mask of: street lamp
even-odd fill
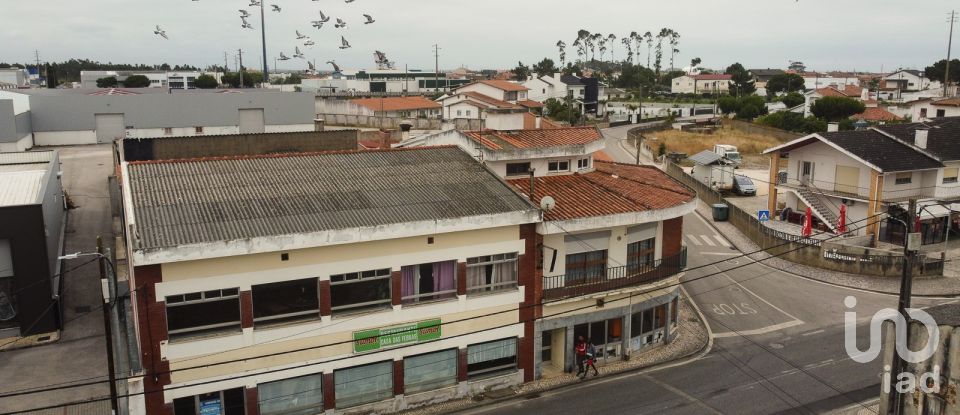
[[[111,294],[110,281],[105,272],[104,263],[108,264],[113,275],[116,276],[116,270],[113,263],[107,256],[103,254],[102,240],[99,236],[97,239],[97,252],[92,252],[86,253],[80,252],[59,256],[58,260],[67,260],[76,259],[82,257],[94,256],[98,257],[100,272],[102,293],[104,305],[102,306],[106,342],[109,384],[111,408],[114,415],[119,414],[118,395],[116,385],[115,366],[113,348],[113,341],[110,311],[110,307],[113,305],[112,300],[116,300],[116,283],[112,284],[114,289]]]

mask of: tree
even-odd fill
[[[196,78],[194,85],[196,88],[203,89],[211,89],[218,88],[219,84],[216,79],[213,75],[203,74]]]
[[[115,76],[106,77],[97,79],[96,83],[98,88],[113,88],[118,86],[119,82]]]
[[[669,36],[669,29],[663,27],[657,36],[656,35],[657,43],[655,49],[655,59],[654,64],[655,72],[659,79],[661,72],[661,66],[663,55],[663,40]]]
[[[572,125],[576,124],[580,117],[579,109],[572,105],[571,98],[566,98],[563,100],[559,100],[554,98],[550,98],[545,103],[545,112],[548,118],[558,121],[568,122]]]
[[[743,105],[737,113],[737,118],[748,120],[751,120],[759,116],[761,112],[760,108],[753,103],[748,103]]]
[[[244,71],[242,76],[243,82],[243,87],[248,88],[253,87],[257,83],[261,82],[262,78],[262,74],[258,73],[251,74],[251,73]],[[223,84],[236,88],[240,86],[240,76],[235,72],[230,73],[225,73],[222,77]]]
[[[800,105],[804,103],[805,99],[803,95],[797,92],[791,92],[781,98],[781,102],[785,104],[787,108],[792,108]]]
[[[653,46],[653,40],[654,38],[651,32],[647,31],[642,37],[642,38],[646,39],[647,46],[648,50],[647,57],[647,63],[646,67],[651,68],[651,50]]]
[[[642,88],[649,91],[656,82],[655,74],[648,68],[639,65],[635,65],[628,63],[624,63],[621,67],[621,75],[613,81],[613,85],[620,88],[635,89]]]
[[[824,97],[817,100],[810,108],[812,114],[818,118],[824,119],[828,121],[837,121],[848,118],[853,115],[861,113],[865,111],[865,105],[858,100],[845,97]]]
[[[625,62],[632,64],[634,63],[634,53],[632,45],[632,38],[625,37],[620,40],[624,45],[627,51],[627,57]]]
[[[924,75],[929,79],[943,81],[946,69],[946,59],[935,62],[932,66],[927,66],[924,71]],[[952,59],[950,62],[950,74],[949,79],[954,82],[960,81],[960,59]]]
[[[669,43],[671,47],[670,64],[671,69],[675,68],[674,64],[674,60],[675,54],[680,52],[678,48],[680,34],[672,29],[669,29],[668,37],[669,39]]]
[[[616,61],[614,52],[615,48],[615,44],[617,39],[617,37],[613,34],[612,33],[607,36],[607,43],[609,44],[609,48],[611,53],[611,62],[615,62]]]
[[[717,101],[717,106],[720,112],[726,114],[730,114],[734,113],[738,111],[740,107],[740,102],[736,97],[730,96],[722,96]]]
[[[702,62],[701,58],[697,57],[691,60],[691,71],[694,71],[698,65]]]
[[[553,60],[548,58],[544,58],[544,59],[537,63],[532,66],[532,71],[539,76],[551,75],[558,72]]]
[[[521,62],[518,62],[518,66],[512,70],[512,74],[513,73],[516,80],[525,81],[530,74],[530,68],[525,65]]]
[[[298,74],[291,74],[290,76],[285,79],[283,83],[286,84],[291,84],[295,85],[303,83],[302,82],[302,77]]]
[[[561,40],[559,40],[556,45],[558,47],[559,51],[559,58],[561,66],[561,67],[565,65],[565,59],[566,55],[565,52],[566,44]]]
[[[797,74],[787,74],[776,74],[766,83],[766,88],[768,95],[772,95],[782,92],[786,92],[786,93],[804,90],[804,78]]]
[[[789,131],[806,134],[826,131],[826,122],[817,119],[813,117],[804,118],[802,114],[786,111],[782,111],[762,117],[755,121],[759,124],[784,130]]]
[[[730,91],[730,95],[743,96],[752,95],[756,90],[752,75],[749,71],[748,71],[739,63],[735,63],[726,68],[725,73],[732,76],[731,80]]]
[[[145,88],[150,86],[151,82],[149,78],[144,75],[130,75],[123,81],[124,87],[129,88]]]
[[[47,63],[45,66],[45,70],[47,86],[49,88],[55,88],[60,84],[57,78],[56,69],[56,64],[52,64]]]

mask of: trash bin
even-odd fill
[[[729,205],[720,203],[712,205],[713,219],[715,221],[727,221],[729,217]]]

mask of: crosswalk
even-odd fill
[[[722,237],[716,234],[710,235],[700,234],[702,235],[692,234],[685,234],[684,236],[689,244],[697,246],[729,247],[732,245]]]

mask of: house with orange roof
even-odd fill
[[[483,129],[504,130],[518,130],[524,128],[524,114],[529,112],[528,108],[514,103],[508,102],[474,90],[466,90],[458,89],[448,95],[439,99],[438,105],[442,105],[443,113],[443,119],[447,120],[464,119],[470,119],[483,120]]]
[[[502,80],[480,80],[455,88],[451,93],[472,92],[479,93],[496,99],[514,104],[528,99],[528,94],[529,88],[518,83]]]
[[[603,151],[606,140],[596,127],[565,127],[554,129],[507,131],[447,131],[409,140],[400,146],[456,145],[503,179],[516,191],[541,208],[543,217],[536,227],[538,258],[537,280],[541,282],[542,316],[535,325],[535,369],[538,377],[575,369],[576,361],[572,346],[579,335],[589,339],[598,349],[598,364],[615,362],[675,339],[681,321],[678,317],[679,291],[676,286],[686,264],[686,249],[682,240],[683,216],[694,211],[696,203],[695,192],[654,167],[623,164],[607,161]]]
[[[925,121],[934,118],[960,116],[960,98],[956,97],[951,97],[947,98],[923,98],[908,102],[903,105],[907,108],[907,112],[913,121]]]

